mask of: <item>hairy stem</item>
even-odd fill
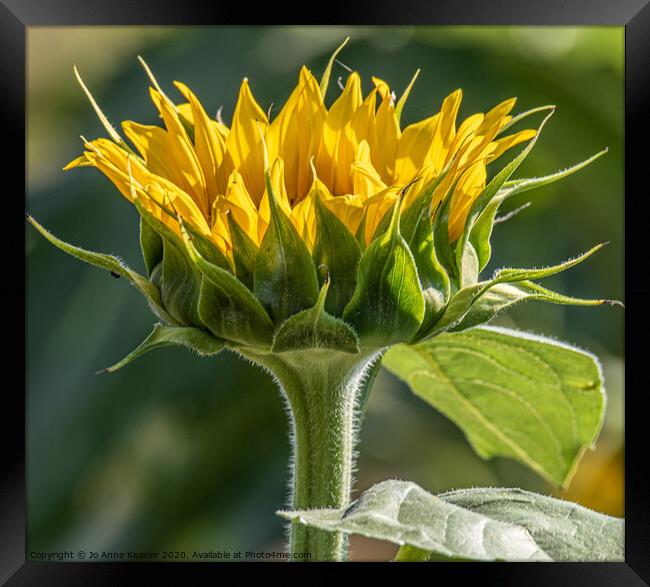
[[[331,350],[311,349],[307,350],[263,354],[246,352],[242,354],[271,371],[275,377],[288,403],[292,423],[293,471],[291,509],[298,510],[321,508],[343,508],[349,504],[352,486],[356,439],[361,404],[367,397],[366,383],[371,384],[373,379],[368,373],[378,366],[380,353],[376,351],[357,354],[352,354]],[[295,559],[300,560],[344,560],[347,556],[347,538],[341,533],[332,533],[295,524],[291,526],[290,553],[310,553],[310,559]]]

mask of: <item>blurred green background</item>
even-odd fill
[[[609,153],[587,169],[559,183],[520,196],[509,208],[532,202],[517,218],[495,228],[495,253],[488,272],[501,265],[540,266],[561,261],[605,240],[612,244],[586,263],[546,282],[556,290],[584,297],[623,298],[623,28],[453,27],[157,28],[148,27],[28,28],[28,210],[62,239],[92,249],[116,254],[144,273],[139,251],[137,213],[96,169],[62,173],[62,166],[81,152],[80,133],[91,139],[105,134],[72,75],[74,63],[113,123],[127,119],[156,124],[157,117],[147,94],[148,81],[135,56],[142,53],[166,90],[175,78],[187,82],[213,114],[221,106],[228,123],[242,77],[248,76],[261,107],[276,112],[294,86],[303,62],[319,77],[331,52],[348,34],[353,38],[339,59],[361,73],[369,90],[371,74],[387,80],[399,95],[417,68],[423,68],[402,118],[407,124],[436,112],[445,96],[459,86],[465,91],[460,117],[486,110],[507,97],[519,96],[517,111],[549,103],[557,104],[557,112],[517,176],[546,174],[573,164],[608,146]],[[67,257],[27,228],[28,550],[283,550],[284,527],[274,512],[286,505],[289,450],[288,428],[283,404],[269,377],[225,352],[212,360],[200,359],[181,349],[160,349],[113,375],[95,376],[93,372],[120,359],[147,335],[154,320],[142,298],[125,282]],[[382,371],[375,385],[361,439],[357,492],[389,477],[411,480],[434,492],[470,486],[517,486],[546,493],[556,491],[518,463],[499,458],[486,462],[475,456],[457,428],[418,399],[390,374]],[[529,303],[498,320],[502,324],[551,335],[595,352],[603,362],[609,401],[605,425],[595,450],[587,454],[565,497],[611,515],[623,515],[623,311],[618,308],[573,308]],[[354,538],[351,553],[356,559],[387,559],[395,549],[389,544]],[[336,65],[333,78],[347,75],[343,67]]]

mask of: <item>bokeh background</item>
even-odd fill
[[[319,77],[331,52],[348,34],[353,38],[339,60],[362,73],[368,91],[372,74],[386,79],[399,95],[417,68],[423,69],[405,109],[403,124],[437,112],[443,98],[459,86],[464,90],[461,117],[484,110],[509,97],[519,96],[518,111],[552,102],[559,108],[517,176],[543,175],[573,164],[608,146],[609,153],[587,169],[559,183],[520,196],[510,207],[533,203],[516,218],[495,228],[495,253],[488,272],[498,266],[541,266],[561,261],[605,240],[612,243],[585,264],[546,282],[554,289],[579,296],[623,299],[623,28],[491,27],[254,28],[220,27],[198,28],[28,28],[28,210],[61,238],[91,249],[117,254],[142,273],[136,212],[96,170],[60,171],[81,149],[80,134],[92,139],[105,134],[72,74],[75,63],[111,121],[157,122],[147,93],[148,81],[135,56],[142,53],[166,90],[175,78],[188,83],[213,113],[221,106],[229,123],[241,78],[248,76],[261,107],[276,112],[294,86],[299,66],[304,63]],[[274,512],[286,505],[289,444],[284,406],[269,377],[227,353],[207,361],[175,348],[158,350],[113,375],[94,376],[95,371],[120,359],[147,335],[154,320],[141,296],[126,283],[64,255],[27,228],[28,550],[233,550],[283,551],[284,527]],[[361,440],[357,492],[389,477],[411,480],[434,492],[470,486],[512,486],[559,495],[612,515],[623,516],[623,311],[619,308],[573,308],[529,303],[499,319],[499,323],[557,337],[592,351],[602,359],[609,398],[605,425],[595,450],[587,453],[569,490],[561,494],[518,463],[500,458],[486,462],[475,456],[460,431],[386,372],[380,373],[371,398]],[[387,559],[395,550],[391,544],[354,538],[351,551],[355,559]],[[332,80],[347,73],[337,64]]]

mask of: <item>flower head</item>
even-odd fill
[[[150,97],[161,118],[161,125],[122,122],[123,137],[109,122],[74,69],[78,79],[107,131],[109,137],[84,142],[85,152],[64,168],[94,166],[110,179],[141,216],[141,245],[148,276],[140,276],[115,258],[74,247],[56,238],[30,217],[31,222],[56,246],[86,261],[126,276],[144,295],[163,322],[129,359],[161,344],[183,344],[203,353],[214,353],[226,345],[244,352],[278,353],[327,348],[346,353],[369,352],[402,342],[413,343],[449,330],[461,330],[488,321],[500,311],[525,298],[571,304],[599,304],[604,300],[582,300],[556,294],[532,282],[575,265],[600,247],[576,259],[545,269],[502,269],[483,282],[478,277],[491,256],[490,237],[500,204],[512,195],[562,178],[594,161],[601,153],[571,168],[543,178],[509,180],[531,149],[555,107],[546,105],[512,117],[514,97],[459,122],[462,93],[459,89],[444,98],[439,111],[420,121],[404,126],[400,118],[416,75],[398,100],[385,81],[372,77],[372,89],[364,95],[359,73],[351,72],[337,97],[327,106],[325,97],[335,55],[331,58],[320,83],[305,66],[300,70],[297,85],[275,117],[270,117],[253,97],[247,78],[242,82],[230,126],[210,115],[191,89],[177,81],[178,102],[168,97],[144,63],[151,80]],[[508,150],[526,141],[527,145],[487,181],[489,166]],[[545,111],[537,130],[509,131],[520,120]]]

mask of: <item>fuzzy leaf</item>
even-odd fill
[[[315,306],[292,316],[283,323],[275,334],[272,348],[273,352],[281,352],[311,348],[327,348],[344,352],[359,353],[359,345],[357,337],[353,330],[342,321],[328,314],[325,310],[329,285],[327,281],[322,288],[317,302]]]
[[[350,323],[358,334],[363,346],[384,346],[409,340],[416,334],[424,316],[424,302],[413,257],[399,230],[400,206],[396,204],[390,228],[380,239],[374,241],[364,252],[359,263],[358,280],[354,295],[345,309],[343,316],[345,321]]]
[[[427,561],[432,554],[448,559],[486,561],[624,561],[624,520],[597,513],[577,504],[517,489],[495,488],[464,489],[434,496],[412,482],[390,480],[379,483],[363,493],[350,507],[340,510],[326,509],[278,512],[280,516],[295,523],[325,530],[357,534],[402,545],[394,561]]]
[[[486,561],[499,560],[546,561],[551,559],[538,546],[527,531],[519,526],[494,520],[446,502],[410,482],[390,480],[378,484],[366,491],[349,508],[342,510],[323,509],[303,511],[278,512],[279,515],[295,523],[330,531],[337,531],[390,541],[402,545],[406,544],[417,548],[451,557]]]
[[[412,347],[399,346],[389,350],[384,359],[384,365],[407,383],[413,392],[444,414],[462,429],[470,443],[481,457],[505,456],[516,459],[553,483],[566,486],[584,450],[593,446],[602,425],[605,403],[605,395],[599,363],[593,355],[555,341],[511,330],[483,327],[460,333],[448,333]]]
[[[325,310],[334,316],[341,316],[346,305],[350,301],[355,290],[357,279],[357,271],[361,254],[361,250],[357,241],[344,224],[321,202],[320,198],[316,198],[315,202],[317,225],[317,234],[312,256],[317,267],[326,266],[330,284],[325,306]]]
[[[89,251],[67,243],[57,238],[41,225],[32,217],[27,214],[27,220],[51,243],[63,251],[85,262],[124,277],[145,296],[153,312],[159,317],[169,324],[177,324],[175,318],[168,313],[163,305],[160,289],[146,278],[131,269],[118,258],[111,255]]]
[[[498,521],[516,524],[526,529],[540,547],[555,561],[624,561],[624,520],[593,511],[574,503],[517,489],[495,488],[474,488],[454,491],[439,495],[444,501]]]
[[[202,330],[192,327],[172,327],[156,324],[152,332],[139,346],[123,359],[112,366],[97,372],[100,373],[111,373],[125,366],[141,356],[154,349],[166,346],[183,346],[195,352],[201,356],[210,356],[219,352],[224,348],[224,343]]]
[[[411,347],[401,345],[391,348],[384,358],[384,365],[408,384],[413,392],[445,415],[461,428],[477,453],[484,458],[502,456],[516,459],[557,485],[567,485],[584,450],[593,446],[601,427],[604,413],[605,396],[599,363],[593,355],[555,341],[510,330],[485,327],[458,333],[448,333]]]

